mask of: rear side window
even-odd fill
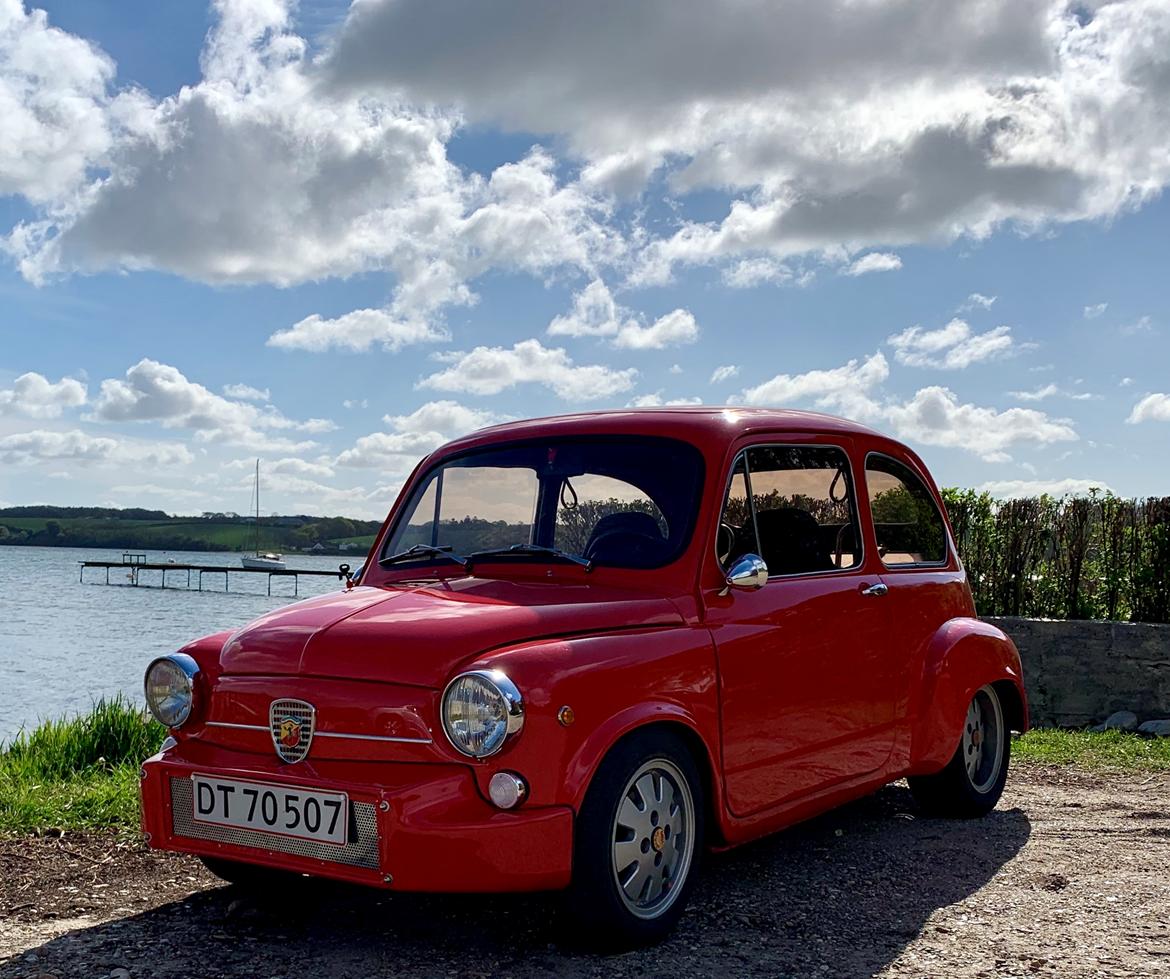
[[[860,547],[848,458],[840,448],[816,446],[767,446],[752,447],[739,457],[730,482],[720,534],[720,556],[726,567],[737,557],[749,552],[758,554],[767,564],[770,576],[806,574],[852,568],[860,562]]]
[[[867,458],[866,467],[867,488],[880,556],[886,567],[944,563],[947,557],[945,524],[931,494],[921,480],[906,466],[886,456],[872,454]]]

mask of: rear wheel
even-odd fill
[[[620,743],[602,763],[588,792],[576,825],[573,880],[567,897],[569,914],[577,927],[573,937],[589,945],[612,948],[637,946],[660,940],[670,932],[681,916],[695,880],[703,833],[704,804],[701,779],[691,754],[676,738],[664,732],[652,732]]]
[[[1002,794],[1006,782],[1010,758],[1010,734],[1005,725],[1002,703],[994,687],[989,685],[978,690],[969,704],[959,745],[947,767],[935,775],[910,777],[909,781],[911,792],[923,810],[931,815],[959,818],[970,818],[984,815],[994,808]]]

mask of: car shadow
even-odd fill
[[[558,895],[448,896],[395,894],[321,882],[258,900],[232,886],[215,887],[140,914],[71,932],[36,948],[35,965],[21,958],[0,969],[3,976],[101,974],[123,967],[132,977],[261,976],[592,976],[600,974],[858,977],[876,975],[922,932],[932,912],[974,894],[1026,844],[1030,822],[1020,809],[997,810],[980,821],[946,821],[921,818],[905,786],[895,785],[797,827],[739,849],[707,858],[688,910],[675,934],[659,946],[606,957],[579,950],[588,936],[567,936],[558,925]]]

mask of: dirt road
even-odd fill
[[[1100,977],[1170,975],[1170,776],[1122,777],[1017,768],[1000,808],[984,821],[958,823],[921,819],[904,786],[890,786],[875,796],[752,846],[708,859],[695,897],[677,935],[659,947],[605,958],[578,952],[558,932],[553,897],[428,897],[397,895],[326,885],[260,905],[213,879],[193,860],[151,853],[101,836],[0,842],[0,977],[194,977],[555,976],[562,977],[683,976]]]

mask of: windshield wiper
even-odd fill
[[[587,571],[592,570],[593,564],[592,560],[565,551],[558,548],[526,543],[519,543],[510,546],[489,549],[473,552],[469,557],[469,561],[494,556],[520,555],[547,556],[566,561],[582,567]]]
[[[384,566],[399,562],[424,557],[439,557],[448,559],[466,569],[469,565],[469,559],[454,553],[450,545],[437,546],[419,543],[403,551],[380,559],[379,563]]]

